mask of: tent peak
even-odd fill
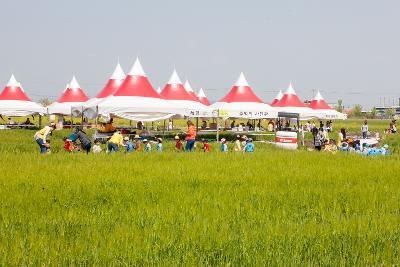
[[[118,62],[110,79],[117,80],[122,80],[126,78],[126,76],[119,62],[119,59]]]
[[[79,83],[77,81],[75,76],[74,75],[70,83],[69,84],[69,88],[74,89],[79,89],[80,87]]]
[[[190,82],[187,80],[186,79],[184,86],[184,87],[186,90],[186,91],[190,93],[194,92],[193,88],[191,86]]]
[[[182,83],[177,73],[176,69],[175,68],[167,84],[182,84]]]
[[[140,62],[139,58],[137,57],[135,62],[130,71],[128,74],[128,75],[133,76],[139,76],[146,77],[146,75],[144,71]]]
[[[201,98],[206,97],[205,93],[203,89],[204,88],[200,88],[199,93],[198,91],[197,97]]]
[[[7,84],[7,87],[18,87],[19,85],[19,84],[14,75],[12,74]]]
[[[237,82],[236,80],[235,86],[249,86],[249,85],[242,71],[239,76]]]
[[[290,81],[287,91],[286,90],[285,94],[289,94],[296,95],[296,93],[291,82]]]

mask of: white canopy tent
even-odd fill
[[[26,116],[35,114],[39,114],[41,115],[46,113],[46,108],[34,102],[28,97],[23,89],[21,85],[15,78],[12,74],[10,79],[6,86],[0,95],[0,115],[11,116],[15,116],[19,117],[22,116]]]
[[[98,114],[104,116],[115,116],[131,120],[140,121],[153,121],[167,119],[175,114],[176,108],[171,104],[162,98],[154,89],[150,83],[140,63],[138,58],[124,81],[117,91],[112,95],[106,98],[97,105]]]
[[[276,109],[265,103],[261,99],[256,96],[251,88],[248,83],[243,73],[241,73],[238,79],[234,85],[231,90],[224,98],[217,102],[211,105],[212,109],[217,110],[216,116],[224,118],[241,118],[252,119],[275,118],[277,117],[277,113]]]

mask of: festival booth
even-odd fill
[[[317,111],[321,114],[321,119],[340,119],[344,120],[347,119],[347,114],[341,113],[337,111],[328,105],[322,96],[319,91],[318,91],[316,95],[309,105],[309,107]]]
[[[80,106],[76,106],[72,107],[72,114],[75,116],[82,116],[82,113],[86,117],[90,119],[94,119],[97,113],[96,109],[98,104],[106,98],[114,94],[119,88],[123,82],[126,76],[121,66],[118,61],[113,73],[105,86],[96,97],[90,99],[84,103]]]
[[[23,89],[21,85],[15,78],[12,74],[10,79],[6,86],[0,95],[0,115],[21,117],[31,115],[37,114],[42,115],[46,113],[46,108],[34,102],[28,97]]]
[[[211,105],[206,95],[205,94],[203,89],[201,87],[197,95],[197,97],[200,103],[205,104],[203,105],[209,106]]]
[[[107,116],[105,117],[113,116],[136,121],[150,121],[163,120],[169,118],[175,114],[178,109],[160,96],[152,86],[149,81],[140,63],[138,58],[124,81],[116,92],[106,98],[97,105],[98,115]]]
[[[72,115],[71,110],[72,112],[72,107],[77,106],[81,106],[90,99],[88,97],[81,88],[74,75],[71,81],[66,87],[59,99],[55,102],[49,105],[47,109],[48,114],[65,115]]]
[[[296,122],[297,128],[295,129],[281,127],[281,125],[278,126],[278,131],[276,132],[275,141],[275,145],[278,147],[291,150],[294,150],[298,148],[298,138],[297,131],[296,129],[299,129],[299,125],[300,117],[298,113],[296,113],[278,112],[278,122],[281,122],[283,118],[283,120],[295,120]]]
[[[296,113],[299,114],[299,119],[302,120],[306,120],[317,117],[319,117],[322,115],[320,113],[312,109],[302,102],[298,96],[297,95],[291,83],[290,83],[288,88],[286,92],[284,93],[282,97],[278,102],[274,103],[274,107],[280,112],[292,113]]]
[[[212,108],[218,111],[218,117],[221,117],[225,119],[230,118],[260,119],[267,118],[277,118],[277,113],[276,109],[265,103],[257,96],[255,94],[252,89],[249,85],[243,73],[241,73],[238,79],[228,94],[223,98],[219,101],[211,105]]]
[[[162,91],[161,96],[168,102],[172,105],[176,107],[177,111],[177,115],[199,118],[200,117],[212,117],[212,109],[199,101],[193,90],[192,91],[186,90],[181,81],[175,69],[168,82]],[[186,85],[191,86],[187,81]]]

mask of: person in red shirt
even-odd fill
[[[176,142],[175,147],[175,151],[180,152],[184,151],[183,150],[183,145],[178,135],[176,136],[174,137],[176,138],[174,138]]]
[[[196,128],[193,123],[193,122],[189,120],[187,123],[188,129],[187,134],[185,139],[186,143],[186,144],[185,148],[186,152],[190,152],[194,150],[195,140],[197,134],[196,129]]]
[[[63,138],[64,144],[64,150],[68,152],[72,152],[74,148],[71,140],[66,137]]]
[[[210,145],[206,139],[204,139],[202,140],[203,144],[203,151],[206,152],[210,152]]]

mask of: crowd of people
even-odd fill
[[[92,145],[92,141],[82,127],[77,127],[71,135],[63,138],[65,151],[70,152],[80,151],[98,153],[106,152],[112,154],[121,151],[128,153],[139,151],[150,152],[154,150],[158,152],[163,152],[163,139],[159,137],[154,138],[150,137],[150,133],[142,125],[142,131],[140,135],[136,134],[125,134],[112,125],[112,119],[108,123],[104,123],[99,126],[99,129],[112,134],[105,143],[100,139],[95,139]],[[361,126],[361,139],[347,136],[346,128],[341,128],[335,140],[330,139],[329,135],[333,130],[333,122],[329,120],[325,124],[320,120],[318,127],[314,121],[308,121],[304,126],[300,126],[299,131],[302,136],[304,141],[304,132],[312,132],[314,149],[320,151],[337,151],[352,152],[367,155],[386,155],[391,153],[386,143],[380,147],[375,144],[362,143],[361,140],[366,140],[370,134],[367,120],[365,120]],[[202,139],[200,145],[196,146],[197,129],[190,119],[187,123],[187,132],[183,134],[185,138],[181,138],[182,135],[176,135],[174,139],[175,143],[174,150],[178,152],[190,152],[198,149],[205,152],[211,152],[209,140]],[[34,137],[36,142],[39,146],[41,154],[51,153],[51,145],[48,137],[56,128],[55,124],[51,123],[35,133]],[[254,151],[254,144],[252,139],[244,135],[237,135],[233,143],[233,151],[250,153]],[[221,138],[219,150],[226,153],[230,150],[226,138]],[[392,120],[386,133],[397,133],[396,121]]]

